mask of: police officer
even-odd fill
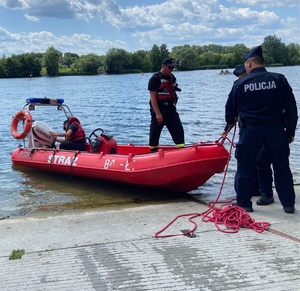
[[[291,88],[284,75],[276,73],[267,72],[264,65],[264,60],[261,46],[258,46],[243,56],[243,60],[247,75],[234,83],[225,106],[225,118],[229,127],[233,126],[239,115],[240,125],[240,131],[239,140],[236,149],[235,156],[237,160],[237,171],[235,177],[235,189],[237,196],[237,205],[249,212],[253,211],[251,200],[255,171],[256,158],[263,145],[267,152],[273,165],[275,187],[280,201],[286,213],[294,213],[295,195],[293,184],[292,174],[289,165],[289,143],[293,142],[298,118],[297,108],[295,98]]]
[[[273,173],[271,167],[271,162],[269,157],[264,147],[263,146],[258,155],[256,163],[256,172],[254,180],[253,191],[253,196],[261,196],[256,203],[258,205],[268,205],[274,203],[273,192],[272,188],[273,178]],[[247,75],[247,73],[244,64],[234,69],[233,74],[239,79]]]
[[[166,126],[177,148],[184,147],[184,130],[178,113],[176,109],[176,104],[178,99],[176,91],[181,91],[176,82],[176,78],[172,72],[177,64],[173,58],[167,58],[162,61],[161,70],[153,75],[149,80],[148,85],[148,89],[150,92],[150,109],[151,119],[149,139],[149,147],[152,152],[158,151],[160,134],[164,126]]]
[[[247,75],[247,73],[244,65],[240,65],[242,66],[237,67],[233,72],[234,75],[240,79],[241,78]]]

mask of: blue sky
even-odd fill
[[[48,47],[52,46],[64,53],[70,52],[82,55],[92,53],[103,55],[111,48],[122,48],[129,52],[140,50],[150,50],[154,44],[166,44],[170,52],[172,47],[186,44],[202,46],[208,44],[231,45],[242,43],[249,47],[260,45],[266,36],[275,35],[285,43],[300,43],[300,15],[299,0],[285,0],[279,1],[267,0],[136,0],[0,0],[0,55],[11,56],[9,55],[31,52],[45,52]]]

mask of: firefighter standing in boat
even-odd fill
[[[149,80],[148,85],[148,89],[150,92],[150,109],[151,119],[149,139],[149,147],[152,152],[158,151],[160,134],[164,126],[166,126],[177,148],[184,147],[184,130],[178,113],[176,109],[176,104],[178,99],[176,91],[181,91],[176,82],[176,78],[172,73],[172,72],[177,64],[173,58],[165,58],[162,63],[161,70],[153,75]]]

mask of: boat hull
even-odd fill
[[[40,148],[35,149],[22,147],[15,149],[12,153],[11,158],[14,165],[38,170],[75,176],[87,177],[102,180],[106,180],[136,186],[170,190],[180,192],[187,192],[193,190],[202,185],[215,174],[223,171],[229,159],[229,154],[223,144],[216,142],[209,143],[200,143],[188,146],[178,149],[172,146],[162,146],[157,153],[150,153],[148,146],[122,145],[117,145],[116,153],[112,154],[103,152],[97,153],[86,151],[69,151],[56,149]]]

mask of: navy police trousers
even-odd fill
[[[275,124],[273,125],[249,125],[240,128],[240,134],[238,143],[236,149],[235,156],[237,160],[237,171],[235,177],[235,188],[237,196],[237,204],[242,207],[252,207],[251,199],[253,192],[253,183],[255,179],[256,171],[256,160],[259,153],[263,146],[273,166],[275,187],[280,201],[283,207],[293,207],[295,203],[295,195],[292,174],[289,165],[289,156],[290,152],[289,147],[289,143],[284,128],[284,124]]]

